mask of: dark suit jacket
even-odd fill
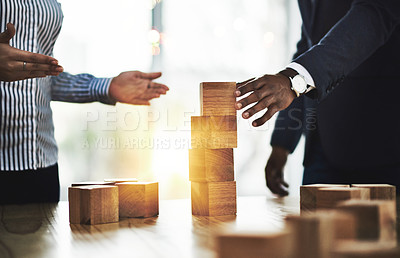
[[[350,169],[361,169],[367,167],[378,167],[400,163],[400,72],[400,0],[298,0],[303,21],[302,37],[297,46],[298,50],[293,60],[302,65],[309,71],[318,89],[311,91],[308,96],[296,99],[289,109],[279,113],[276,128],[288,128],[295,123],[295,119],[289,117],[291,108],[301,108],[302,112],[297,112],[297,118],[304,122],[309,112],[316,112],[317,130],[311,132],[313,136],[318,134],[327,159],[336,167]],[[300,130],[274,130],[271,144],[294,149],[304,128],[304,123]],[[317,104],[308,98],[317,98]],[[307,152],[307,145],[313,144],[308,141],[305,146]],[[311,131],[306,130],[308,136]]]

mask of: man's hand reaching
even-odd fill
[[[252,122],[252,126],[261,126],[271,118],[275,113],[288,107],[292,102],[296,96],[294,91],[291,88],[290,79],[282,74],[277,74],[275,75],[265,75],[259,78],[254,78],[237,84],[237,89],[235,93],[236,97],[241,97],[248,93],[252,93],[236,102],[236,109],[239,110],[255,103],[256,104],[243,112],[242,117],[246,120],[262,110],[267,109],[266,113],[260,118]]]
[[[169,89],[166,85],[154,82],[153,81],[161,76],[161,72],[153,73],[145,73],[138,71],[131,71],[127,72],[124,72],[117,76],[113,78],[110,85],[109,91],[110,97],[119,102],[130,104],[139,105],[150,105],[150,100],[156,98],[160,97],[160,95],[164,95]]]

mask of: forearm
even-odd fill
[[[52,77],[52,100],[59,101],[82,103],[85,103],[97,101],[107,104],[115,104],[115,102],[110,98],[108,94],[111,78],[97,78],[92,75],[88,74],[83,74],[73,75],[64,72],[58,76]]]
[[[327,34],[319,43],[303,54],[293,61],[295,61],[305,67],[311,75],[315,82],[320,100],[326,97],[331,90],[337,85],[351,72],[370,56],[389,39],[393,31],[400,22],[400,2],[392,0],[372,1],[362,0],[354,2],[350,10]]]

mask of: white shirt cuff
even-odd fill
[[[307,84],[313,87],[315,87],[315,84],[313,79],[309,72],[308,72],[306,68],[305,68],[301,65],[299,63],[293,62],[286,66],[286,68],[290,68],[294,70],[299,74],[304,77],[305,80]]]

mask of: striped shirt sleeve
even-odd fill
[[[51,92],[52,100],[57,101],[71,102],[80,103],[85,103],[98,101],[105,104],[109,104],[114,105],[116,102],[108,95],[109,88],[112,78],[97,78],[92,75],[88,74],[84,74],[72,75],[68,73],[64,72],[59,75],[52,77],[52,81]]]

